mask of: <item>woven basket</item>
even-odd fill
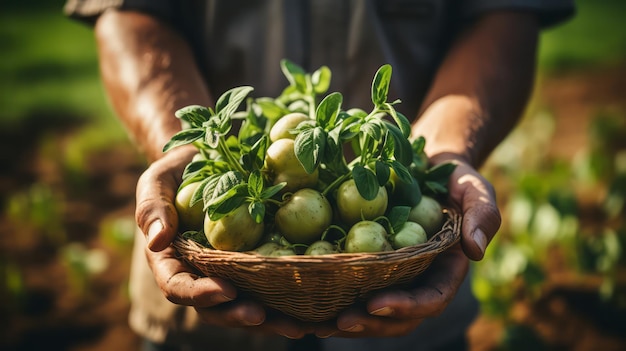
[[[427,269],[436,256],[456,243],[460,237],[461,216],[455,211],[446,208],[445,213],[446,219],[441,231],[434,235],[426,243],[388,252],[352,254],[345,253],[319,256],[292,256],[270,257],[247,253],[216,250],[204,247],[192,240],[177,237],[173,244],[183,258],[206,276],[214,276],[230,280],[235,286],[267,306],[304,321],[319,322],[334,318],[340,311],[356,302],[372,291],[394,285],[408,282]]]

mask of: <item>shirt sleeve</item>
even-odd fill
[[[460,1],[461,7],[459,14],[461,17],[466,19],[475,17],[487,12],[498,10],[511,10],[528,11],[537,14],[541,27],[546,28],[558,24],[568,19],[574,15],[575,11],[575,6],[573,0],[471,0],[467,1]]]
[[[99,15],[108,9],[113,8],[128,10],[134,10],[149,13],[165,20],[170,20],[173,12],[170,1],[165,0],[67,0],[64,6],[64,12],[68,17],[88,23],[93,24]]]

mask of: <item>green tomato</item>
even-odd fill
[[[200,184],[200,182],[196,182],[186,185],[177,192],[174,203],[179,217],[179,228],[181,231],[190,230],[198,230],[202,228],[204,222],[205,214],[203,210],[204,201],[199,201],[192,206],[190,204],[192,196]]]
[[[312,243],[306,250],[304,254],[307,255],[322,255],[333,254],[338,253],[336,246],[329,242],[324,240],[319,240]]]
[[[294,140],[290,139],[280,139],[270,145],[266,153],[265,162],[265,166],[272,180],[274,185],[278,184],[285,181],[287,185],[283,188],[283,192],[293,192],[299,189],[313,187],[317,184],[319,177],[319,172],[317,169],[311,174],[307,173],[295,155],[294,146]]]
[[[297,254],[293,248],[283,247],[272,251],[269,255],[270,256],[276,257],[279,256],[293,256],[297,255]]]
[[[291,243],[308,244],[320,239],[322,232],[331,224],[333,215],[331,205],[324,195],[314,189],[304,188],[293,193],[281,207],[277,211],[274,218],[276,226],[280,233]]]
[[[360,195],[353,178],[344,182],[338,187],[336,200],[339,216],[342,221],[349,225],[356,223],[362,220],[371,220],[383,215],[387,209],[388,203],[388,197],[386,187],[380,187],[376,197],[372,200],[367,200]]]
[[[398,249],[404,247],[412,246],[424,243],[428,240],[426,232],[422,226],[414,222],[407,221],[403,226],[396,234],[391,237],[391,244],[394,249]]]
[[[441,229],[443,222],[443,211],[442,207],[437,200],[429,196],[423,196],[420,202],[410,210],[408,220],[420,224],[429,236],[430,236],[436,233]]]
[[[305,121],[310,120],[309,116],[303,113],[297,112],[293,112],[285,115],[279,119],[277,121],[270,130],[269,136],[271,141],[274,142],[280,139],[286,138],[289,139],[295,139],[296,135],[290,132],[290,131],[298,126],[301,122]]]
[[[214,221],[209,218],[207,213],[204,223],[204,231],[208,241],[212,247],[219,250],[234,251],[246,251],[254,249],[263,236],[264,228],[263,223],[257,223],[249,213],[247,204],[242,204],[241,206],[218,220]]]
[[[387,239],[387,232],[381,224],[373,221],[360,221],[352,226],[346,237],[344,250],[348,253],[375,252],[389,251],[394,250]]]
[[[256,253],[263,256],[269,256],[273,253],[272,252],[278,249],[282,248],[282,246],[275,242],[267,242],[263,244],[254,249],[252,252]]]

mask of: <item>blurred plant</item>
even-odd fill
[[[503,320],[506,328],[502,350],[515,349],[506,346],[508,340],[520,331],[527,331],[512,314],[513,305],[520,300],[533,302],[541,297],[551,273],[564,271],[575,275],[588,274],[602,277],[602,283],[597,288],[598,295],[607,300],[620,301],[626,309],[626,290],[616,282],[619,272],[626,270],[626,222],[624,218],[626,197],[626,119],[618,114],[601,114],[592,121],[589,144],[573,162],[553,159],[547,156],[554,129],[552,119],[548,114],[540,113],[528,117],[494,154],[485,168],[485,173],[493,182],[498,193],[505,195],[500,204],[503,215],[503,224],[483,260],[476,263],[473,278],[473,289],[486,314]],[[516,162],[510,162],[513,154]]]
[[[134,239],[134,234],[137,227],[136,223],[132,215],[125,216],[106,218],[101,221],[100,226],[100,236],[105,244],[110,247],[123,252],[128,252]]]
[[[106,252],[100,248],[87,248],[83,243],[74,242],[66,245],[61,249],[60,253],[61,261],[66,265],[68,274],[69,281],[72,291],[80,295],[84,295],[88,291],[92,277],[104,272],[109,266],[109,258]]]
[[[60,194],[54,192],[52,188],[45,184],[39,183],[35,183],[26,190],[12,194],[6,201],[6,212],[9,219],[14,223],[16,228],[22,228],[13,240],[19,243],[22,240],[30,241],[43,239],[48,241],[51,244],[58,245],[64,242],[66,238],[66,233],[62,222],[63,206],[63,202]],[[20,237],[20,235],[25,235],[33,231],[38,238],[30,238]]]

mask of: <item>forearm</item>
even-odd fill
[[[446,58],[439,69],[419,114],[419,119],[413,124],[413,136],[423,135],[427,138],[426,153],[432,156],[444,153],[459,154],[475,167],[479,167],[490,153],[515,125],[522,114],[531,91],[534,80],[536,47],[538,32],[538,23],[532,14],[507,12],[486,15],[464,31],[452,46]]]
[[[181,129],[181,124],[174,114],[177,109],[192,104],[209,106],[211,102],[210,95],[194,60],[189,46],[176,32],[153,17],[136,12],[108,11],[99,17],[95,28],[102,75],[105,88],[115,111],[138,146],[151,162],[162,156],[162,148],[172,135]]]

